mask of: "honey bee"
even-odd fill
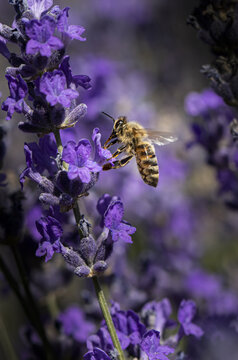
[[[117,143],[123,144],[114,152],[109,160],[114,159],[123,152],[125,155],[122,159],[109,163],[104,164],[103,169],[104,170],[116,169],[127,165],[131,159],[135,156],[139,172],[144,182],[149,185],[155,187],[157,186],[159,178],[159,172],[158,161],[155,152],[154,144],[161,146],[175,141],[178,139],[169,133],[144,128],[136,122],[128,122],[126,116],[121,116],[116,119],[104,112],[102,113],[104,114],[112,119],[114,123],[112,133],[106,141],[104,145],[104,149],[107,149],[111,146]]]

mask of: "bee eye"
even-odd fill
[[[123,125],[123,121],[121,120],[120,120],[116,122],[115,127],[116,128],[118,128]]]

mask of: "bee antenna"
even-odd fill
[[[113,121],[114,123],[115,121],[115,119],[111,116],[105,112],[103,112],[101,113],[112,119]]]

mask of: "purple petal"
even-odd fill
[[[58,50],[62,48],[63,48],[64,45],[60,39],[56,37],[52,36],[51,36],[47,42],[48,45],[50,46],[51,50]]]
[[[53,4],[53,0],[27,0],[28,6],[31,10],[33,14],[36,18],[40,19],[42,13],[49,9],[52,5]]]
[[[196,311],[196,305],[194,301],[190,300],[183,300],[180,305],[178,312],[178,319],[181,324],[186,324],[190,323],[195,315]]]
[[[111,203],[107,209],[104,216],[104,225],[110,229],[117,229],[117,228],[122,220],[124,213],[124,209],[123,204],[120,200],[116,200]]]
[[[76,143],[74,141],[70,141],[64,146],[62,154],[62,160],[69,164],[74,165],[78,164],[77,163],[77,155],[75,150],[76,148]]]
[[[199,337],[203,336],[204,332],[200,327],[195,324],[191,323],[187,324],[184,324],[183,327],[184,332],[187,336],[189,335],[193,335],[198,338],[201,338]]]
[[[79,96],[79,93],[75,90],[69,89],[65,89],[67,90],[63,90],[59,96],[58,101],[61,104],[65,107],[69,107],[71,103],[71,101]]]
[[[53,247],[51,243],[46,241],[40,244],[39,245],[36,251],[36,256],[39,257],[45,256],[45,262],[47,262],[53,257],[54,253]]]
[[[88,168],[84,167],[80,168],[78,168],[78,176],[81,180],[84,183],[88,184],[90,182],[91,178],[91,174]]]
[[[111,360],[111,358],[102,350],[98,348],[94,348],[93,351],[90,351],[85,354],[83,358],[83,360]]]
[[[80,167],[85,165],[91,153],[92,149],[92,147],[90,143],[87,139],[81,139],[78,144],[75,149],[75,150],[77,154],[77,165]]]
[[[174,349],[166,346],[161,346],[160,343],[160,334],[158,331],[154,330],[150,330],[145,333],[142,339],[141,344],[141,348],[147,355],[149,359],[150,360],[168,360],[167,355],[174,352]]]
[[[75,25],[69,25],[67,31],[67,35],[72,39],[80,40],[81,41],[86,41],[86,38],[83,38],[81,35],[85,30],[86,29],[81,26]]]
[[[98,172],[102,170],[102,166],[101,166],[94,161],[88,160],[85,165],[86,165],[89,170],[93,172]]]

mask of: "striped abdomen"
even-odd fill
[[[154,146],[150,144],[151,143],[144,141],[146,142],[138,142],[138,143],[135,149],[136,154],[136,158],[138,169],[144,182],[149,185],[155,187],[157,186],[159,177],[159,171],[157,159],[155,152]]]

